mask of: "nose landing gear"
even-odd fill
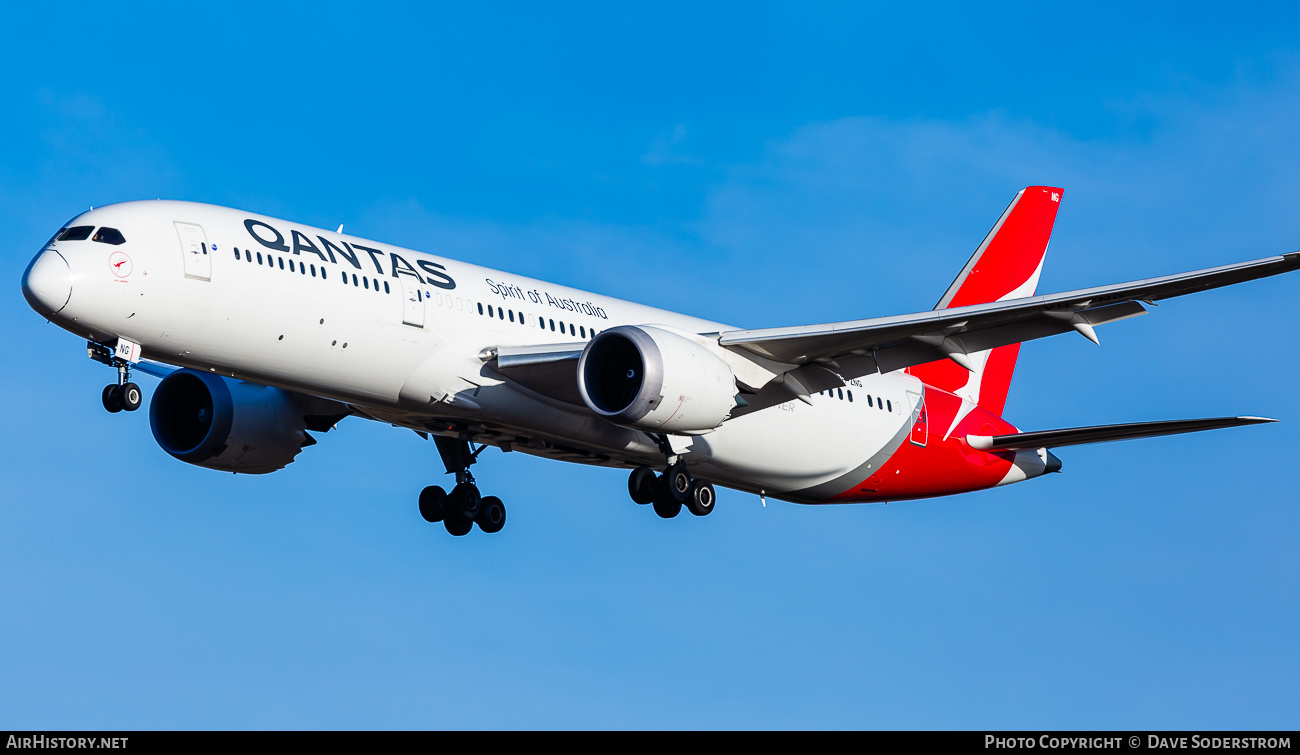
[[[104,387],[102,394],[102,402],[106,410],[111,413],[136,411],[142,405],[142,392],[138,385],[130,381],[130,362],[116,357],[108,348],[92,342],[87,342],[88,355],[95,360],[115,368],[118,372],[118,382]]]
[[[454,536],[466,536],[476,522],[484,533],[496,533],[504,527],[506,515],[504,504],[495,496],[482,497],[468,468],[476,461],[477,457],[487,446],[482,446],[472,451],[467,440],[435,436],[434,439],[447,471],[456,475],[457,483],[449,494],[440,486],[429,486],[422,491],[419,498],[419,510],[425,520],[432,523],[441,521],[448,532]]]

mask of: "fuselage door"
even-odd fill
[[[922,446],[926,445],[928,433],[928,420],[923,392],[919,394],[909,391],[907,395],[912,408],[910,442],[915,445]]]
[[[416,327],[423,328],[425,321],[425,304],[419,282],[409,276],[403,275],[397,277],[401,280],[403,300],[403,323]]]
[[[176,221],[175,225],[181,242],[182,252],[184,256],[184,273],[186,277],[202,280],[210,280],[211,272],[211,258],[209,247],[203,229],[199,225]]]

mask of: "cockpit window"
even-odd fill
[[[80,240],[85,240],[90,237],[91,233],[95,228],[92,226],[78,226],[67,228],[58,234],[57,239],[61,241]]]
[[[108,227],[101,227],[92,240],[96,242],[118,245],[125,243],[125,239],[121,232],[117,229]]]

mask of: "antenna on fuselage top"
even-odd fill
[[[336,233],[342,234],[343,230],[344,224],[340,224],[340,225],[337,230]]]

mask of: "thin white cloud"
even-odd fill
[[[1067,192],[1044,277],[1043,291],[1171,272],[1290,250],[1300,239],[1295,209],[1300,199],[1300,147],[1293,139],[1293,113],[1300,112],[1299,75],[1290,72],[1269,85],[1242,85],[1127,105],[1148,127],[1136,134],[1087,139],[994,112],[960,121],[850,117],[808,124],[768,144],[760,159],[728,167],[724,179],[708,192],[696,218],[680,218],[677,227],[617,224],[550,216],[519,224],[447,216],[410,200],[377,204],[364,219],[368,232],[386,240],[486,264],[749,326],[866,316],[930,306],[1019,187],[1039,183],[1063,186]],[[688,134],[684,125],[652,147],[653,164],[664,164]],[[825,296],[827,280],[834,281],[834,296]]]
[[[689,165],[702,165],[705,161],[699,157],[686,154],[681,150],[688,137],[688,129],[686,124],[678,124],[674,129],[671,135],[661,135],[653,141],[648,152],[641,157],[642,162],[655,167],[674,164]]]

